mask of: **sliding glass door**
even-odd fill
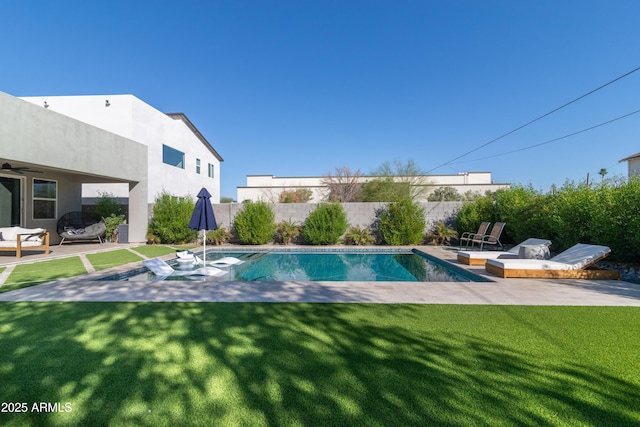
[[[20,178],[12,178],[0,176],[0,227],[13,226],[21,226],[21,191],[22,183]]]

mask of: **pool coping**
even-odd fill
[[[414,246],[395,248],[399,250],[416,249],[478,275],[490,277],[491,282],[305,282],[297,281],[275,282],[251,282],[147,281],[131,282],[98,280],[113,275],[118,271],[127,271],[141,265],[140,261],[102,271],[60,280],[0,294],[0,301],[53,301],[66,302],[77,301],[112,302],[292,302],[337,303],[434,304],[544,305],[578,306],[640,306],[640,285],[621,281],[608,280],[554,279],[502,279],[486,273],[482,267],[472,267],[456,262],[456,251],[445,247]],[[237,251],[237,247],[224,247],[221,251],[230,252]],[[170,254],[160,258],[171,259],[176,255]],[[377,247],[378,251],[390,250]],[[301,250],[298,246],[290,250]],[[328,251],[336,248],[322,248]]]

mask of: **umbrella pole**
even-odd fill
[[[203,230],[203,265],[206,266],[206,230]]]

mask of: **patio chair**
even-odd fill
[[[521,248],[531,246],[544,246],[548,248],[552,243],[550,240],[534,238],[530,238],[526,240],[506,251],[459,251],[457,255],[457,260],[464,264],[473,266],[476,265],[484,265],[488,259],[516,259],[520,258],[520,252]]]
[[[487,272],[505,278],[569,278],[592,279],[610,279],[617,280],[621,277],[619,271],[598,268],[595,263],[608,256],[611,250],[606,246],[583,244],[577,244],[549,260],[527,259],[490,259],[486,261],[485,268]]]
[[[496,222],[492,228],[491,233],[482,235],[476,235],[471,238],[467,243],[467,250],[470,244],[472,248],[475,244],[479,245],[481,251],[483,251],[485,245],[492,245],[499,246],[502,251],[504,245],[500,242],[500,238],[506,224],[507,223],[501,222]]]
[[[170,276],[213,276],[218,277],[227,274],[227,271],[222,270],[215,267],[204,267],[194,270],[176,270],[160,258],[154,258],[147,260],[143,260],[142,264],[157,276],[155,280],[162,280]]]
[[[206,264],[212,266],[221,268],[230,267],[230,266],[244,263],[244,261],[234,257],[222,257],[224,258],[216,259],[211,261],[207,261]],[[195,264],[205,264],[203,260],[192,252],[190,251],[182,251],[176,253],[178,260],[181,264],[188,264],[190,260]]]
[[[462,249],[462,243],[467,242],[464,247],[468,246],[468,242],[477,236],[481,236],[486,234],[488,230],[490,225],[490,221],[486,221],[481,223],[476,233],[470,232],[465,232],[460,236],[459,243],[459,249]]]

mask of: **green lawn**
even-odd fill
[[[72,257],[17,265],[4,285],[0,286],[0,293],[31,286],[63,278],[71,277],[88,273],[79,257]],[[143,258],[125,249],[117,249],[117,250],[88,254],[87,258],[97,271],[142,260]],[[176,247],[160,245],[134,247],[135,251],[149,258],[161,256],[176,252]],[[1,274],[5,267],[0,267]],[[185,246],[185,250],[193,246]]]
[[[147,245],[143,246],[139,246],[131,249],[149,258],[153,258],[162,256],[174,253],[176,253],[176,247],[160,245]],[[190,249],[194,246],[189,246],[184,249],[185,251],[188,247]]]
[[[143,258],[126,249],[121,249],[117,250],[85,255],[94,268],[98,271],[142,260]]]
[[[6,292],[17,289],[43,283],[62,278],[70,277],[87,273],[87,272],[79,257],[76,256],[67,258],[45,261],[29,264],[21,264],[17,265],[6,281],[4,285],[0,287],[0,292]]]
[[[0,402],[52,402],[68,403],[72,412],[11,414],[0,412],[0,425],[243,425],[360,425],[364,426],[437,425],[640,425],[640,308],[349,304],[137,303],[0,303]]]

